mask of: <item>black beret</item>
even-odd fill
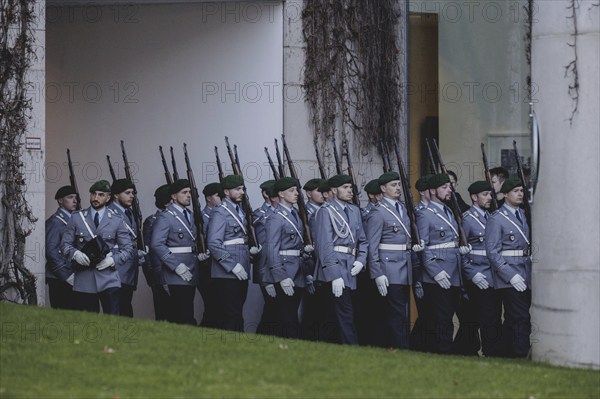
[[[429,174],[427,175],[425,175],[418,179],[416,183],[415,182],[415,187],[420,193],[428,189],[427,184],[428,180],[434,175]]]
[[[375,195],[380,194],[382,193],[380,187],[379,179],[375,179],[370,181],[364,186],[364,191],[368,193],[369,194]]]
[[[379,180],[379,185],[384,185],[392,181],[399,180],[400,180],[400,175],[396,172],[386,172],[379,177],[378,182]]]
[[[132,181],[128,179],[118,179],[114,181],[113,182],[111,186],[111,193],[114,194],[118,194],[130,189],[134,188],[134,185]]]
[[[212,182],[214,183],[210,183],[205,186],[202,192],[204,196],[210,196],[221,193],[222,191],[221,184],[216,182]]]
[[[427,188],[430,189],[434,189],[439,187],[447,183],[450,183],[450,179],[448,175],[443,173],[439,173],[441,174],[436,174],[430,177],[430,178],[427,182]]]
[[[191,187],[190,182],[186,179],[180,179],[173,182],[170,186],[170,194],[175,194],[182,190],[186,188],[190,188]]]
[[[222,179],[221,184],[222,188],[225,189],[232,189],[244,185],[244,181],[243,176],[239,175],[227,175]]]
[[[501,188],[501,193],[507,193],[513,190],[514,188],[519,187],[523,187],[523,183],[522,182],[519,178],[514,177],[510,177],[506,180],[505,180]]]
[[[170,187],[170,185],[166,184],[157,188],[154,193],[155,200],[155,204],[157,208],[161,208],[171,200]]]
[[[69,196],[67,195],[77,194],[73,186],[64,186],[60,188],[59,188],[55,195],[55,199],[57,200],[64,197]]]
[[[323,181],[325,182],[321,183],[317,189],[320,193],[326,193],[331,191],[331,189],[327,182],[328,181]]]
[[[92,193],[97,191],[110,193],[111,191],[111,187],[110,183],[106,180],[101,180],[96,182],[90,187],[89,192]]]
[[[352,183],[352,178],[349,176],[344,174],[340,174],[332,177],[327,181],[328,185],[332,188],[336,188],[341,186],[345,184],[349,184]]]
[[[468,188],[468,192],[471,194],[478,194],[485,191],[491,191],[492,188],[490,183],[484,180],[485,181],[477,181],[471,184]]]
[[[276,193],[289,189],[289,188],[297,186],[296,180],[294,178],[290,177],[282,177],[278,180],[277,180],[274,186],[273,191]]]
[[[315,178],[306,182],[304,186],[303,187],[304,190],[308,191],[312,191],[319,188],[318,187],[326,181],[324,180],[325,179]]]

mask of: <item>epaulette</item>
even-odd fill
[[[496,210],[493,212],[492,212],[490,216],[493,216],[499,213],[500,212],[499,208],[498,210]]]
[[[468,210],[464,212],[463,211],[462,216],[463,218],[469,216],[476,217]]]
[[[328,202],[324,202],[321,206],[321,208],[333,206]]]

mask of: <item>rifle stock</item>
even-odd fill
[[[486,152],[485,151],[485,147],[483,143],[481,143],[482,158],[483,162],[486,180],[490,183],[491,187],[492,204],[493,208],[492,211],[498,209],[497,195],[493,186],[491,176],[489,169]]]
[[[173,181],[170,173],[168,167],[166,160],[164,155],[162,146],[159,146],[159,150],[164,171],[166,181],[169,185],[173,183]]]
[[[199,194],[187,150],[187,143],[183,144],[185,162],[187,170],[187,177],[190,184],[191,199],[195,226],[197,230],[196,239],[196,243],[199,253],[206,253],[206,244],[204,234],[204,228],[200,204],[199,201]]]
[[[130,166],[128,162],[123,140],[121,140],[121,144],[122,154],[124,165],[125,174],[127,179],[130,180],[133,185],[133,190],[134,198],[132,204],[132,210],[134,217],[136,221],[136,232],[137,248],[141,250],[145,251],[145,245],[143,239],[142,229],[143,219],[139,202],[138,198],[137,191],[133,178]]]
[[[70,149],[67,148],[68,170],[69,168],[69,178],[70,184],[74,189],[76,196],[77,205],[76,206],[76,210],[80,210],[81,208],[81,200],[78,189],[75,176],[72,162],[70,154]]]

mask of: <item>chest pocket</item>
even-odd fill
[[[229,234],[236,236],[243,234],[243,230],[242,230],[240,225],[235,221],[229,221],[228,219],[227,224],[227,229],[226,229]]]

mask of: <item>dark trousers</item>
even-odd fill
[[[373,346],[378,344],[377,321],[382,320],[385,316],[384,304],[376,286],[365,268],[357,276],[357,289],[352,291],[353,306],[355,325],[360,345],[368,345]]]
[[[502,305],[500,297],[497,292],[492,287],[485,290],[478,289],[474,284],[468,284],[466,287],[471,301],[475,307],[477,320],[479,326],[481,341],[482,351],[485,356],[500,356],[502,353],[502,338],[501,319]]]
[[[50,304],[52,308],[61,309],[73,310],[76,308],[75,303],[75,298],[73,290],[71,285],[64,281],[58,279],[48,278],[46,280],[48,287]]]
[[[301,334],[303,339],[314,341],[319,341],[333,343],[338,343],[339,331],[335,315],[334,304],[332,297],[330,284],[324,284],[320,282],[314,282],[315,294],[309,294],[306,289],[302,302]]]
[[[426,316],[424,298],[418,298],[414,292],[414,288],[413,290],[415,304],[417,309],[418,315],[415,321],[410,334],[410,349],[418,351],[427,351],[424,338],[424,333],[423,329]]]
[[[266,291],[263,285],[260,285],[261,292],[264,300],[263,311],[261,317],[256,333],[258,334],[271,335],[275,335],[279,336],[280,332],[278,331],[278,327],[280,324],[278,317],[278,313],[277,306],[275,302],[275,298],[271,297]]]
[[[213,281],[217,293],[219,320],[218,327],[225,330],[244,332],[243,307],[246,299],[248,287],[248,280],[243,281],[236,279],[214,278]]]
[[[410,286],[406,285],[390,284],[388,288],[388,292],[385,298],[385,313],[386,329],[389,334],[390,340],[388,345],[394,348],[405,349],[409,349],[410,314],[409,312],[410,302]]]
[[[339,329],[339,343],[344,344],[355,345],[359,345],[358,337],[354,322],[354,314],[351,294],[351,290],[347,288],[343,288],[343,294],[339,297],[335,297],[331,290],[331,282],[328,286],[330,291],[330,294],[333,298],[336,321]]]
[[[133,311],[132,302],[133,294],[135,289],[133,285],[122,284],[119,290],[120,316],[133,317]]]
[[[195,286],[179,285],[169,285],[170,299],[170,303],[171,309],[169,313],[169,321],[179,324],[197,325],[194,315],[194,299],[196,288]]]
[[[155,315],[155,320],[161,321],[162,320],[169,320],[169,313],[171,309],[170,302],[170,296],[162,285],[155,285],[151,287],[153,296],[153,300]]]
[[[481,342],[479,336],[479,325],[477,309],[477,305],[471,296],[473,290],[469,289],[461,290],[458,308],[456,313],[459,323],[459,328],[454,339],[453,348],[453,353],[466,356],[477,356],[478,352],[481,347]],[[466,286],[474,285],[468,281]]]
[[[113,287],[98,293],[84,293],[75,291],[74,293],[76,304],[76,308],[79,310],[97,313],[99,313],[101,303],[103,313],[107,314],[120,315],[119,292],[119,287]]]
[[[274,284],[276,291],[275,303],[277,307],[278,318],[280,322],[279,325],[280,336],[286,338],[300,338],[300,325],[298,316],[298,312],[304,289],[296,287],[294,289],[294,294],[291,296],[286,295],[283,291],[279,283]]]
[[[460,287],[452,287],[448,289],[441,288],[438,284],[423,283],[425,305],[426,311],[426,318],[423,331],[423,336],[426,341],[426,345],[427,349],[436,353],[447,354],[452,353],[453,334],[454,330],[453,315],[457,311],[460,293]]]
[[[216,291],[211,279],[211,264],[206,262],[201,262],[199,268],[199,280],[197,288],[202,298],[204,306],[204,311],[200,325],[204,327],[216,328],[218,323],[217,316],[217,302]]]
[[[497,290],[501,298],[504,310],[503,338],[506,344],[506,355],[509,357],[527,357],[530,347],[531,321],[529,310],[531,305],[531,290],[528,289],[523,292],[519,292],[513,288],[506,288]]]

